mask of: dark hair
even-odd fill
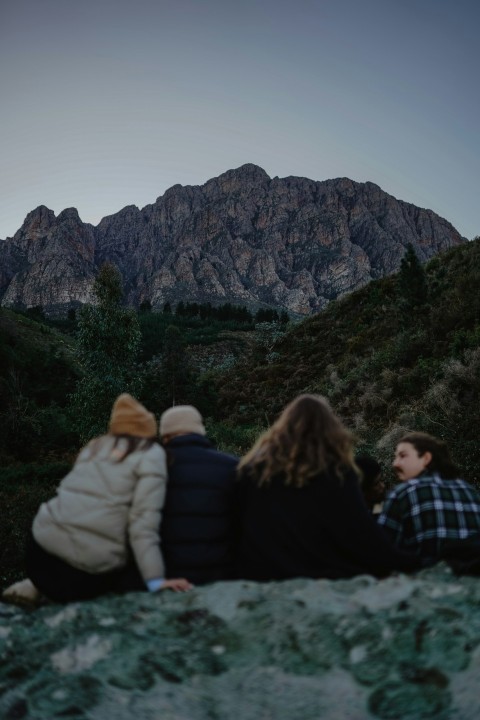
[[[145,451],[157,442],[157,438],[147,438],[135,436],[128,434],[109,434],[109,435],[98,437],[91,441],[89,445],[90,453],[90,457],[95,456],[98,452],[105,437],[114,437],[114,442],[111,451],[112,455],[118,453],[117,447],[122,439],[126,442],[126,449],[117,457],[116,462],[121,462],[129,456],[133,452],[138,450]]]
[[[353,437],[333,412],[327,400],[319,395],[304,394],[299,396],[286,407],[276,421],[259,439],[252,448],[239,463],[239,470],[244,468],[253,471],[257,475],[259,485],[269,483],[272,477],[278,474],[285,475],[285,484],[301,488],[313,477],[328,469],[341,478],[346,467],[353,467]]]
[[[355,465],[360,469],[362,477],[362,484],[363,488],[368,490],[375,483],[382,471],[381,465],[371,456],[367,454],[355,455]]]
[[[432,459],[428,464],[426,469],[431,472],[435,472],[446,479],[454,479],[458,477],[458,471],[451,458],[449,451],[445,442],[433,436],[423,432],[412,432],[405,435],[398,441],[397,445],[401,443],[409,443],[415,448],[419,456],[423,456],[427,451],[432,455]]]

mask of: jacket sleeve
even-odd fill
[[[144,453],[136,468],[137,480],[129,515],[129,538],[136,562],[142,576],[145,581],[156,578],[163,578],[165,571],[163,559],[160,547],[160,534],[161,512],[164,504],[167,478],[165,451],[159,446],[155,445]]]

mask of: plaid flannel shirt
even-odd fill
[[[442,556],[442,547],[445,541],[459,541],[480,533],[480,493],[468,483],[459,479],[446,480],[435,474],[424,474],[416,478],[399,484],[386,498],[383,509],[377,521],[398,548],[417,552],[423,557],[434,560]]]

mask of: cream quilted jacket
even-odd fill
[[[165,451],[156,443],[147,450],[136,450],[118,463],[118,457],[123,454],[125,439],[120,440],[118,447],[113,450],[114,437],[107,435],[97,441],[97,452],[92,455],[92,442],[82,450],[70,473],[61,481],[55,497],[41,506],[34,520],[32,531],[36,540],[46,551],[59,557],[74,567],[92,573],[100,573],[123,567],[127,560],[129,543],[144,580],[164,577],[164,566],[159,543],[159,531],[167,477]]]

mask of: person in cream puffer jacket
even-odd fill
[[[16,584],[2,594],[6,600],[36,599],[40,593],[53,600],[63,602],[90,598],[111,591],[121,591],[147,588],[152,591],[168,587],[179,591],[191,587],[185,579],[165,580],[163,559],[160,548],[159,530],[167,478],[165,451],[155,440],[157,428],[154,416],[128,394],[122,394],[113,406],[108,434],[92,440],[80,453],[72,469],[59,485],[56,496],[41,506],[34,520],[27,550],[27,571],[29,579]]]
[[[128,440],[107,435],[92,441],[83,449],[70,473],[63,479],[54,498],[41,505],[33,523],[32,532],[34,539],[44,550],[57,556],[74,567],[93,574],[103,573],[123,567],[127,564],[129,543],[141,574],[145,580],[164,576],[164,565],[159,546],[158,532],[164,500],[167,475],[164,450],[155,443],[144,449],[146,440],[122,459],[128,447]]]

